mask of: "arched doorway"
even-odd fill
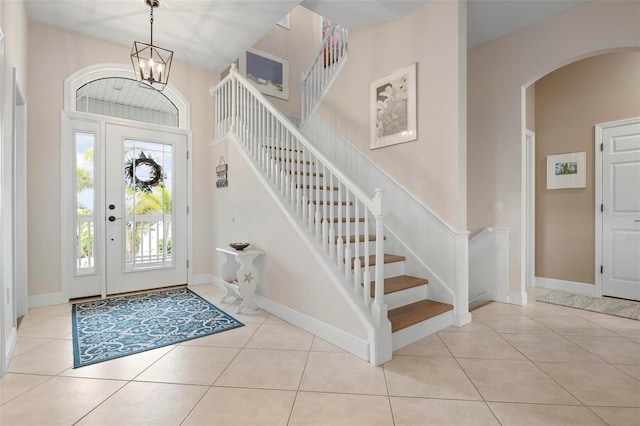
[[[526,200],[535,199],[535,214],[527,215],[526,229],[529,230],[533,222],[538,229],[534,236],[527,233],[524,246],[525,260],[535,258],[537,266],[532,277],[533,286],[599,296],[604,295],[638,299],[637,284],[639,277],[635,271],[624,276],[625,286],[636,283],[635,289],[630,292],[635,295],[611,293],[604,288],[611,279],[612,271],[633,270],[632,261],[622,265],[622,260],[638,258],[635,251],[638,242],[630,242],[631,250],[624,250],[625,256],[613,256],[607,262],[602,253],[609,253],[607,238],[603,230],[604,221],[610,216],[627,218],[632,227],[636,226],[629,217],[638,213],[637,205],[633,208],[625,207],[624,211],[611,213],[612,202],[602,202],[603,176],[609,176],[611,171],[604,170],[602,158],[612,147],[593,139],[600,123],[636,117],[640,114],[638,97],[631,94],[638,92],[637,73],[640,56],[637,48],[615,48],[580,56],[550,71],[534,81],[534,102],[523,102],[528,108],[536,108],[535,127],[541,143],[536,142],[537,155],[523,163],[537,165],[537,170],[532,177],[530,169],[525,172],[527,178],[534,178],[536,185],[526,187]],[[548,158],[559,154],[586,152],[586,187],[554,190],[546,189]],[[567,252],[562,248],[561,242],[570,242],[576,246]],[[625,161],[626,170],[637,170],[631,161]],[[526,150],[527,144],[523,141],[523,156],[529,154]],[[633,241],[628,237],[633,234],[625,230],[627,241]],[[638,151],[627,147],[624,152]],[[631,204],[633,197],[625,197]],[[619,176],[616,183],[624,182]]]

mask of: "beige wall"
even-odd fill
[[[302,73],[306,72],[320,44],[321,29],[321,18],[313,12],[301,6],[297,6],[290,13],[290,28],[286,29],[277,25],[254,44],[254,48],[288,60],[289,64],[289,100],[268,96],[266,97],[282,112],[300,117],[301,100],[300,77]]]
[[[466,11],[464,4],[456,2],[431,2],[403,18],[380,24],[351,30],[349,34],[349,59],[317,112],[319,116],[417,199],[457,230],[466,230],[466,150],[466,132],[459,127],[464,125],[464,87],[466,72],[466,42],[465,29],[460,27],[460,19]],[[417,62],[417,75],[418,140],[373,150],[369,150],[370,98],[370,83],[392,72]]]
[[[511,292],[521,294],[524,284],[522,264],[524,223],[523,214],[523,129],[526,121],[524,99],[525,88],[548,73],[571,62],[609,50],[640,46],[640,26],[637,21],[640,14],[640,2],[607,1],[586,3],[519,31],[473,48],[468,53],[468,222],[470,231],[476,232],[480,229],[493,226],[510,228],[509,279]],[[502,213],[491,213],[488,207],[490,201],[502,201]]]
[[[640,51],[614,53],[597,56],[576,62],[559,69],[539,80],[536,86],[536,276],[594,284],[595,228],[594,124],[640,116]],[[552,154],[587,151],[587,188],[581,189],[546,190],[546,157]]]
[[[129,63],[130,47],[117,45],[29,20],[28,61],[30,65],[27,79],[29,84],[28,107],[28,175],[29,267],[30,296],[61,292],[60,228],[60,112],[63,108],[63,80],[72,73],[87,66],[102,63]],[[212,179],[211,166],[207,160],[207,144],[213,136],[213,101],[209,94],[209,87],[220,81],[217,73],[181,63],[173,63],[170,83],[180,91],[191,104],[191,126],[193,138],[193,202],[194,250],[192,254],[194,274],[206,274],[210,272],[211,245],[210,238],[211,223],[209,194]]]

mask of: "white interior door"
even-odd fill
[[[602,279],[602,295],[635,300],[640,300],[640,122],[603,129],[602,182],[603,215],[602,232],[602,256],[603,260]]]
[[[106,294],[112,294],[143,290],[187,283],[187,138],[185,134],[151,130],[117,125],[106,124],[106,178],[105,194],[106,278]]]

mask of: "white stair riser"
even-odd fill
[[[384,267],[384,278],[389,278],[405,274],[405,261],[400,262],[385,263]],[[375,265],[369,266],[370,276],[371,281],[375,280]],[[364,265],[362,265],[360,269],[364,269]]]
[[[356,223],[333,222],[327,221],[328,233],[333,227],[336,237],[340,233],[338,229],[340,228],[342,236],[348,236],[352,237],[356,236],[356,229],[358,238],[364,235],[373,235],[373,231],[371,228],[371,222],[368,230],[364,229],[365,222],[354,222]],[[348,228],[348,234],[346,233]],[[322,227],[322,220],[321,225]]]
[[[388,306],[388,310],[392,309],[410,304],[427,298],[427,284],[423,285],[407,289],[391,293],[385,295],[385,302]]]
[[[394,351],[425,337],[433,334],[453,324],[453,311],[448,311],[444,313],[406,328],[395,332],[392,335],[392,346]]]
[[[350,243],[351,253],[355,253],[356,248],[356,244],[359,246],[359,253],[364,254],[364,248],[365,244],[364,242],[360,242],[358,243]],[[374,253],[375,255],[375,250],[376,242],[371,240],[368,244],[369,250],[369,254],[373,255]],[[343,243],[343,247],[347,246]],[[337,250],[337,246],[336,244],[336,248]]]

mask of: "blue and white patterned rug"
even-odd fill
[[[245,325],[224,312],[187,288],[179,288],[148,293],[76,303],[72,308],[74,368],[80,367],[125,356],[130,355],[240,327]]]

